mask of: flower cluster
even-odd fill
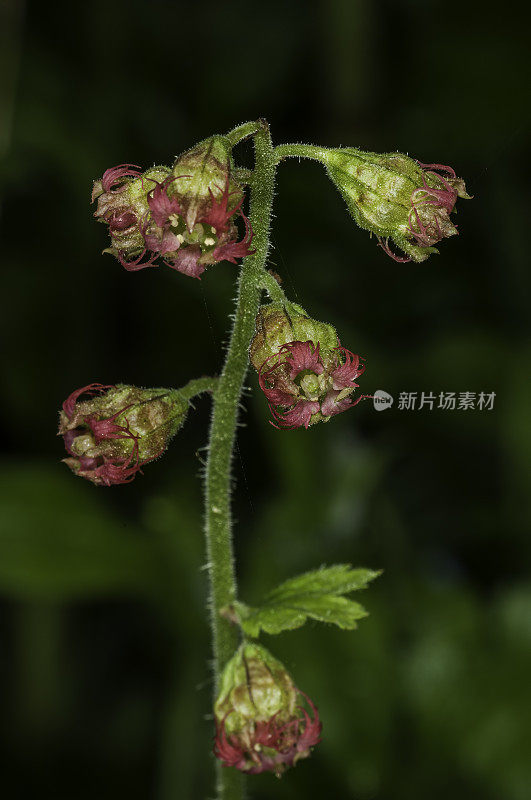
[[[320,741],[322,728],[317,709],[310,699],[296,688],[289,674],[281,663],[264,648],[256,644],[247,643],[242,645],[226,666],[222,676],[220,693],[215,705],[216,731],[214,753],[222,761],[224,766],[234,767],[248,774],[257,774],[268,770],[280,776],[284,770],[310,755],[311,749]],[[300,696],[304,697],[310,709],[311,715],[298,701]]]
[[[225,260],[232,262],[249,254],[252,235],[250,225],[241,208],[244,198],[243,190],[232,178],[230,153],[223,137],[213,137],[177,159],[172,171],[163,166],[154,167],[142,173],[136,165],[126,164],[107,170],[101,180],[94,182],[92,200],[98,201],[95,217],[108,225],[112,246],[105,251],[113,254],[127,270],[134,271],[157,265],[158,258],[175,270],[198,279],[207,266]],[[245,236],[238,242],[238,231],[234,221],[240,215],[245,225]]]
[[[353,407],[368,395],[361,395],[354,401],[351,395],[358,386],[356,380],[364,371],[365,367],[359,356],[342,347],[333,328],[308,317],[304,310],[294,304],[289,304],[283,308],[275,303],[261,308],[257,318],[255,336],[251,345],[251,359],[258,373],[260,386],[266,397],[274,420],[272,424],[278,428],[308,427]]]
[[[60,416],[59,435],[62,435],[68,456],[64,461],[76,475],[86,478],[95,484],[108,486],[130,482],[145,463],[154,460],[165,450],[170,439],[184,422],[189,404],[180,397],[178,392],[164,389],[144,389],[123,385],[112,386],[94,383],[74,391],[64,402]]]
[[[322,157],[331,178],[342,194],[351,213],[359,225],[377,236],[380,244],[386,253],[398,262],[423,261],[431,254],[439,251],[433,246],[443,239],[457,234],[458,230],[450,218],[458,197],[469,199],[464,182],[451,167],[438,164],[425,164],[400,153],[381,154],[369,153],[350,148],[325,151]],[[389,243],[390,238],[407,256],[396,255],[391,249]]]

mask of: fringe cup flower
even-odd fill
[[[107,486],[131,482],[144,464],[157,458],[166,448],[171,438],[184,422],[189,404],[180,397],[178,391],[163,389],[144,389],[123,385],[105,385],[94,383],[74,391],[64,402],[60,416],[59,435],[62,435],[68,456],[64,461],[76,475],[86,478],[95,484]],[[84,394],[88,398],[80,399]]]
[[[165,167],[155,167],[143,173],[134,165],[126,164],[107,170],[102,179],[94,184],[92,200],[99,200],[95,216],[109,226],[112,244],[106,251],[116,256],[126,270],[135,271],[157,265],[159,258],[168,266],[191,277],[199,278],[207,266],[226,259],[232,263],[252,252],[250,248],[253,234],[249,222],[241,209],[244,197],[242,189],[232,180],[230,150],[223,137],[212,137],[178,158],[172,171]],[[235,220],[238,215],[244,220],[245,236],[239,241]]]
[[[388,255],[398,262],[423,261],[438,250],[433,246],[443,239],[457,234],[458,230],[450,218],[458,198],[469,199],[464,182],[451,167],[438,164],[425,164],[400,153],[381,154],[369,153],[349,148],[328,150],[321,156],[331,178],[342,194],[352,215],[358,224],[378,237],[380,245]],[[390,248],[389,239],[407,254],[403,256],[395,254]]]
[[[350,394],[359,386],[354,380],[366,370],[359,357],[340,345],[324,362],[320,355],[319,343],[294,341],[284,344],[277,354],[264,362],[259,371],[259,384],[267,398],[274,421],[273,425],[278,428],[306,428],[320,421],[326,421],[331,417],[356,405],[368,395],[361,395],[353,401]]]
[[[353,407],[370,395],[361,395],[353,401],[351,395],[358,386],[356,379],[364,372],[365,366],[359,356],[342,347],[332,326],[312,320],[301,307],[292,304],[282,307],[278,304],[271,304],[261,309],[257,318],[255,336],[251,345],[251,360],[258,372],[259,384],[267,399],[273,418],[272,424],[278,428],[308,427]]]
[[[257,774],[267,770],[279,776],[288,768],[310,755],[312,749],[321,739],[321,725],[317,709],[310,699],[296,687],[283,665],[264,648],[257,644],[244,643],[226,666],[221,679],[221,689],[215,705],[216,731],[214,753],[227,767],[234,767],[248,774]],[[301,697],[305,699],[311,713],[299,702]]]

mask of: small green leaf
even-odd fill
[[[310,618],[327,623],[334,624],[343,629],[351,630],[357,628],[357,620],[367,616],[365,609],[358,603],[342,595],[363,588],[381,573],[367,569],[353,569],[348,565],[336,565],[305,573],[288,580],[271,591],[259,607],[251,607],[239,602],[233,604],[242,628],[246,634],[252,637],[258,636],[261,630],[270,634],[275,634],[300,627]]]
[[[365,588],[369,582],[378,576],[381,572],[363,568],[354,569],[348,564],[339,564],[304,573],[282,583],[267,595],[266,601],[284,599],[296,595],[311,595],[320,596],[324,594],[340,595]]]

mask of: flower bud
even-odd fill
[[[216,733],[214,753],[222,761],[224,766],[231,766],[249,774],[271,771],[278,775],[301,759],[310,755],[311,748],[319,742],[322,728],[317,710],[309,698],[297,689],[285,667],[263,647],[254,643],[244,643],[225,667],[221,679],[221,686],[215,706]],[[299,703],[299,695],[305,698],[312,713],[312,717]]]
[[[112,247],[105,251],[115,255],[127,270],[134,271],[155,265],[159,256],[166,265],[192,277],[199,278],[207,266],[225,260],[236,263],[236,259],[249,255],[252,232],[248,221],[241,209],[244,198],[243,189],[232,179],[232,164],[229,145],[224,137],[214,136],[201,143],[177,159],[171,172],[167,167],[155,167],[142,174],[132,165],[123,165],[107,171],[102,180],[95,182],[92,199],[98,199],[98,206],[95,216],[109,225]],[[245,226],[245,237],[237,242],[238,231],[234,221],[237,216],[241,216]]]
[[[425,164],[400,153],[379,154],[361,151],[351,148],[327,150],[322,156],[330,177],[344,197],[350,212],[360,227],[364,228],[375,234],[385,252],[398,262],[423,261],[431,254],[440,252],[433,246],[444,238],[457,234],[458,230],[450,218],[458,197],[469,199],[464,182],[451,167],[437,164]],[[408,255],[403,257],[393,253],[389,246],[389,238]]]
[[[108,386],[94,383],[73,392],[63,404],[60,414],[59,435],[63,436],[65,447],[69,455],[64,461],[76,475],[86,478],[96,484],[108,486],[130,482],[141,469],[142,465],[157,458],[166,448],[170,440],[183,424],[187,414],[188,402],[180,396],[179,391],[164,389],[146,389],[125,385]],[[87,399],[79,399],[86,394]]]
[[[128,163],[106,170],[101,180],[94,181],[92,196],[92,202],[97,201],[97,208],[94,215],[99,221],[108,225],[112,246],[104,251],[115,255],[125,268],[132,271],[153,265],[154,257],[143,263],[147,251],[143,231],[144,224],[150,213],[148,201],[149,192],[169,177],[171,173],[169,168],[164,166],[156,166],[142,173],[139,167]]]
[[[250,347],[250,359],[258,374],[260,387],[266,396],[274,420],[271,424],[278,428],[307,427],[321,421],[328,421],[330,417],[351,408],[370,395],[362,395],[354,401],[351,396],[358,385],[354,380],[364,372],[363,359],[342,346],[333,327],[310,318],[302,308],[292,303],[272,303],[261,308],[256,319],[256,332]]]

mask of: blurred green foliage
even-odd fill
[[[267,774],[253,779],[252,800],[326,796],[364,800],[408,800],[412,797],[527,800],[530,789],[531,625],[528,381],[526,224],[528,216],[527,108],[523,105],[527,36],[518,5],[501,13],[473,3],[451,8],[440,0],[282,2],[183,3],[166,0],[53,5],[9,0],[4,4],[1,92],[3,312],[2,425],[7,448],[0,469],[0,686],[2,690],[2,791],[8,798],[105,799],[204,800],[212,794],[212,772],[206,769],[211,741],[209,651],[201,512],[201,475],[209,402],[202,398],[169,452],[129,486],[101,489],[75,479],[59,461],[64,454],[55,433],[57,408],[73,388],[94,381],[176,386],[220,368],[234,289],[235,268],[217,265],[198,283],[164,269],[129,275],[102,251],[106,232],[91,219],[91,181],[116,163],[162,164],[201,138],[257,116],[268,116],[275,141],[303,140],[383,151],[397,150],[455,167],[476,199],[458,208],[459,237],[442,243],[441,254],[421,266],[396,265],[354,227],[339,196],[317,164],[288,162],[279,170],[271,265],[283,276],[286,290],[315,317],[335,324],[344,345],[368,359],[361,390],[384,389],[396,397],[393,409],[375,414],[369,402],[311,431],[278,432],[269,425],[266,404],[251,376],[234,465],[236,540],[242,600],[254,605],[278,582],[322,564],[347,562],[385,571],[362,598],[371,616],[353,633],[314,623],[265,642],[319,707],[325,736],[313,756],[279,781]],[[395,403],[400,391],[483,391],[496,391],[494,411],[399,411]],[[251,147],[242,146],[240,157],[250,164]]]

